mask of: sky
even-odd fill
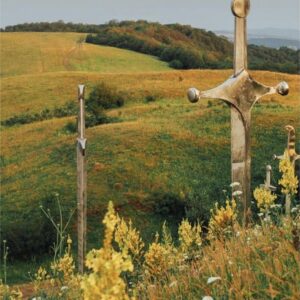
[[[0,26],[2,28],[8,25],[13,25],[28,22],[53,21],[62,20],[66,22],[78,22],[96,24],[102,24],[113,19],[120,20],[135,20],[142,19],[150,21],[157,21],[164,24],[173,23],[189,24],[195,27],[202,28],[209,30],[233,30],[233,17],[230,8],[231,0],[117,0],[84,0],[80,1],[76,0],[0,0],[1,8]],[[299,29],[300,25],[300,0],[251,0],[251,10],[248,19],[248,25],[250,29],[270,28],[293,29]]]

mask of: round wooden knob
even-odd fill
[[[188,91],[187,95],[190,102],[194,103],[198,102],[200,98],[200,94],[199,90],[198,90],[195,88],[190,88]]]
[[[277,87],[276,90],[277,88],[277,93],[283,96],[285,96],[289,94],[289,86],[287,82],[283,81],[284,82],[280,82]]]
[[[248,15],[250,8],[250,1],[248,0],[233,0],[232,2],[232,6],[231,6],[233,14],[237,17],[242,18],[248,17],[246,16]]]

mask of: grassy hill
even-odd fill
[[[110,47],[100,47],[83,43],[87,34],[75,33],[26,33],[15,32],[17,33],[1,33],[1,57],[3,58],[1,64],[1,76],[5,77],[30,74],[41,74],[51,72],[74,71],[86,71],[106,73],[115,73],[159,71],[164,71],[169,69],[166,64],[153,57],[135,53],[131,51],[117,49]]]
[[[230,76],[231,71],[198,70],[194,71],[172,71],[163,63],[149,56],[118,49],[84,44],[80,46],[84,55],[71,56],[69,70],[64,63],[64,57],[82,36],[81,34],[57,33],[1,33],[2,47],[2,57],[11,63],[3,63],[1,83],[1,120],[26,112],[38,112],[46,108],[59,107],[69,101],[77,101],[77,83],[87,84],[87,97],[95,84],[101,81],[111,84],[128,96],[123,108],[108,110],[108,115],[118,117],[119,122],[87,129],[88,148],[88,248],[98,245],[102,231],[99,222],[105,211],[108,200],[114,201],[117,211],[123,216],[132,218],[135,225],[142,230],[146,241],[150,240],[166,218],[175,229],[178,216],[185,212],[175,211],[183,204],[192,217],[207,219],[207,213],[214,201],[224,201],[222,190],[230,185],[230,110],[218,102],[204,101],[194,106],[186,100],[186,89],[191,86],[206,89],[220,83]],[[59,194],[65,211],[76,206],[76,135],[66,130],[66,124],[76,117],[65,117],[19,126],[1,127],[1,233],[9,242],[12,255],[25,256],[31,253],[45,252],[49,245],[44,239],[50,231],[47,220],[41,214],[39,204],[55,209],[55,193]],[[276,162],[272,161],[272,153],[281,154],[285,146],[287,136],[282,127],[288,123],[294,125],[299,132],[299,76],[267,72],[252,72],[255,79],[274,86],[281,80],[289,81],[291,92],[285,99],[277,95],[268,97],[253,110],[253,186],[263,182],[266,164],[271,163],[275,169]],[[10,272],[23,281],[27,276],[23,269],[17,274],[12,264]],[[147,95],[153,95],[154,101],[148,103],[145,99]],[[22,39],[28,41],[27,47],[20,47]],[[39,68],[41,61],[47,62],[44,69]],[[43,56],[37,54],[36,48],[42,49]],[[278,172],[273,177],[278,179]]]
[[[177,69],[225,69],[232,68],[232,60],[233,44],[224,37],[218,36],[212,32],[204,29],[194,28],[188,25],[174,24],[161,24],[157,22],[149,22],[144,20],[132,21],[117,21],[113,20],[107,23],[98,25],[92,24],[54,22],[25,23],[6,27],[0,30],[7,32],[70,32],[89,33],[86,40],[87,42],[96,44],[112,46],[120,48],[128,49],[158,57],[163,61],[168,62],[171,67]],[[299,59],[300,51],[293,50],[283,46],[279,49],[274,49],[262,46],[253,45],[249,45],[248,49],[250,69],[276,71],[296,74],[300,73]]]

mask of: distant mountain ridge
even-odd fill
[[[287,47],[295,50],[300,49],[300,30],[294,29],[284,29],[268,28],[263,29],[250,29],[248,32],[248,44],[254,44],[260,46],[264,46],[278,49],[281,47]],[[229,41],[233,41],[234,36],[233,31],[226,31],[218,30],[214,32],[219,36],[225,36]]]

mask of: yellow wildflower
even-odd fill
[[[164,244],[158,242],[159,236],[160,235],[156,234],[156,240],[150,245],[148,250],[145,256],[145,261],[144,265],[146,273],[151,276],[157,277],[162,275],[175,266],[176,262],[176,250],[174,246],[168,243]]]
[[[254,197],[257,202],[257,205],[261,212],[263,212],[263,213],[269,210],[271,206],[272,204],[273,206],[275,199],[276,201],[277,196],[271,193],[271,191],[264,188],[256,188],[254,191]]]
[[[181,251],[185,253],[191,252],[194,249],[200,247],[202,243],[201,234],[201,226],[198,224],[193,226],[187,221],[189,220],[183,220],[180,225],[178,231],[179,238]]]
[[[121,277],[121,273],[128,271],[133,272],[133,265],[130,256],[124,251],[121,253],[114,250],[112,244],[114,232],[119,219],[115,212],[111,201],[108,206],[108,210],[103,221],[105,229],[103,248],[96,250],[94,249],[89,252],[86,258],[86,266],[92,270],[90,274],[85,276],[81,284],[84,294],[84,299],[89,300],[98,299],[108,300],[130,299],[126,292],[126,285]]]
[[[209,238],[222,238],[223,234],[227,234],[232,232],[237,219],[236,204],[235,200],[233,199],[232,201],[226,200],[226,207],[220,207],[220,209],[217,202],[215,205],[215,209],[211,211],[211,218],[209,222],[209,230],[208,234]]]
[[[132,227],[132,223],[130,219],[128,226],[124,219],[119,219],[115,230],[115,234],[114,236],[117,243],[120,249],[126,253],[129,251],[131,255],[135,258],[139,257],[144,247],[144,244],[141,238],[139,233],[136,229]]]
[[[287,157],[286,159],[281,160],[279,164],[279,169],[282,174],[282,178],[279,181],[279,183],[282,187],[282,193],[286,194],[293,195],[297,193],[298,183],[298,179],[296,175],[295,174],[294,166]]]
[[[10,289],[8,285],[4,284],[3,283],[1,279],[0,282],[0,299],[16,300],[20,300],[23,299],[23,295],[21,291],[18,289]]]

